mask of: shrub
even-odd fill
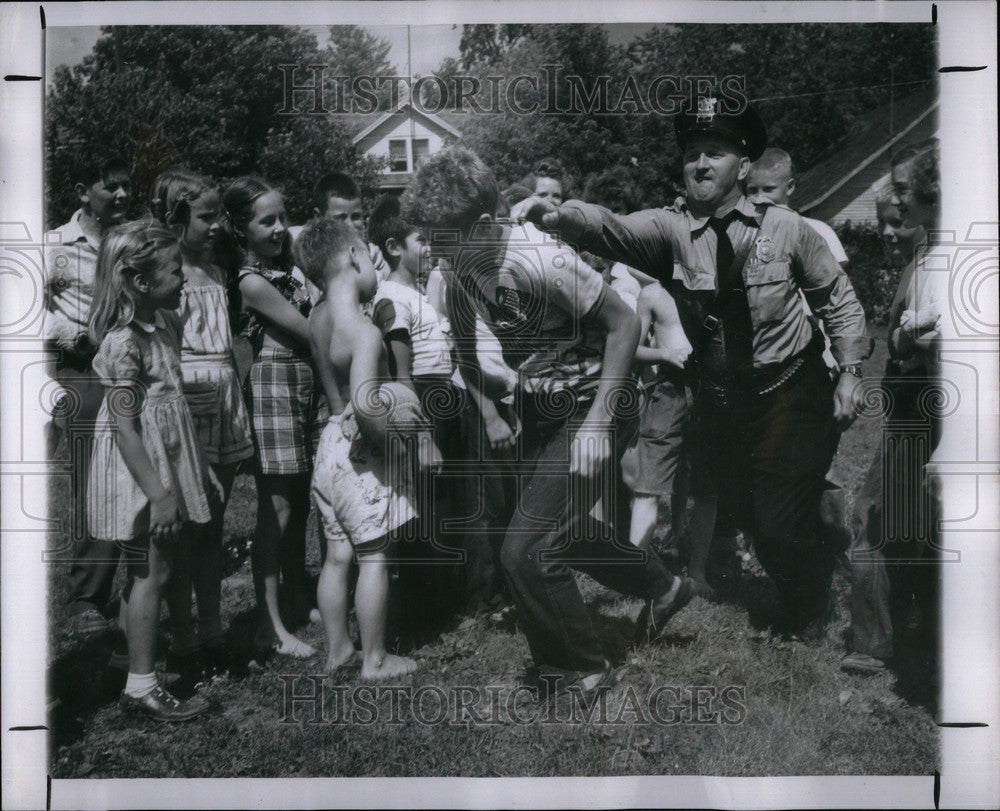
[[[886,257],[882,241],[875,226],[855,225],[849,222],[835,229],[850,260],[847,271],[870,325],[886,326],[892,300],[899,282],[901,269],[891,267]]]

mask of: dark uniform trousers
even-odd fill
[[[826,608],[833,569],[840,547],[834,534],[824,531],[820,511],[828,470],[838,447],[839,434],[833,419],[833,382],[820,354],[811,348],[806,351],[801,369],[789,380],[766,394],[726,392],[721,398],[708,387],[703,387],[696,404],[698,449],[698,463],[709,476],[720,499],[720,508],[732,515],[735,523],[754,537],[756,555],[783,598],[791,628],[800,627],[819,617]]]

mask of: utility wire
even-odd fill
[[[776,100],[784,100],[816,96],[842,92],[850,92],[891,87],[898,87],[925,84],[934,80],[928,79],[908,82],[892,83],[877,85],[846,88],[842,88],[799,94],[779,96],[761,97],[749,99],[750,102],[758,102]]]

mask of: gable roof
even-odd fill
[[[796,197],[799,210],[805,212],[819,205],[869,166],[884,157],[892,147],[906,140],[908,134],[936,113],[939,104],[936,87],[931,85],[875,109],[855,121],[849,135],[843,139],[822,159],[796,178]]]
[[[353,143],[357,144],[395,116],[402,114],[407,114],[422,121],[431,128],[437,129],[455,138],[459,138],[461,134],[455,127],[440,117],[414,107],[408,99],[400,103],[393,109],[377,117],[361,129],[358,133],[353,136]]]

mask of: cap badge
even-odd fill
[[[711,97],[703,97],[698,99],[698,110],[696,119],[696,123],[711,123],[716,115],[717,109],[718,99]]]
[[[756,249],[756,257],[762,263],[767,263],[775,259],[776,255],[776,248],[772,239],[767,236],[761,236],[755,241]]]

